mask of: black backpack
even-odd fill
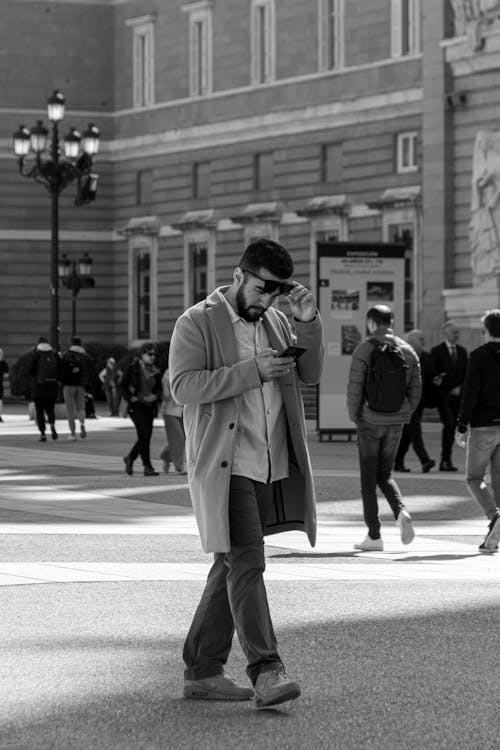
[[[405,399],[407,390],[407,372],[409,368],[402,350],[397,344],[388,342],[380,342],[375,339],[369,339],[373,349],[369,363],[366,384],[366,397],[369,408],[376,412],[385,413],[393,413],[399,411]]]
[[[58,364],[58,354],[53,350],[49,350],[40,352],[37,380],[39,385],[57,384],[58,380],[59,369]]]

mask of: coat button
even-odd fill
[[[233,423],[232,421],[229,425],[229,429],[232,429],[230,430],[234,429],[235,425],[234,421]]]
[[[226,468],[228,466],[228,462],[226,461],[222,461],[221,463],[221,467]]]

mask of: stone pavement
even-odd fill
[[[124,473],[121,459],[134,437],[129,420],[103,417],[88,422],[88,439],[66,442],[67,425],[59,424],[60,440],[41,444],[23,409],[7,407],[0,429],[0,601],[3,641],[0,675],[0,747],[4,750],[175,750],[186,748],[320,748],[398,750],[405,748],[498,748],[497,699],[500,669],[494,658],[498,634],[500,557],[477,553],[487,523],[465,489],[463,474],[420,473],[415,458],[409,453],[410,474],[397,475],[418,534],[413,544],[404,548],[384,500],[380,503],[385,545],[384,553],[355,553],[352,545],[363,537],[356,444],[345,440],[320,443],[311,435],[310,447],[318,497],[318,542],[313,550],[302,533],[279,534],[266,539],[268,593],[281,647],[304,690],[300,702],[264,715],[246,705],[202,704],[180,700],[182,642],[210,565],[210,558],[201,552],[184,476],[171,475],[145,479],[138,470],[131,478]],[[425,438],[432,456],[438,458],[439,426],[425,425]],[[245,664],[237,642],[231,655],[230,672],[241,679]],[[157,421],[152,454],[158,456],[163,443],[162,422]],[[455,448],[455,460],[463,470],[463,453]]]

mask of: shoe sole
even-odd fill
[[[407,518],[403,515],[401,522],[397,524],[399,525],[400,529],[401,540],[404,545],[410,544],[413,540],[415,536],[415,533],[411,519]]]
[[[238,702],[248,701],[253,699],[254,695],[244,696],[237,696],[214,692],[208,691],[184,690],[184,698],[188,699],[199,700],[215,701]]]
[[[256,697],[256,709],[262,709],[271,708],[291,700],[297,699],[301,694],[300,688],[297,686],[295,687],[291,687],[287,691],[280,694],[269,700],[264,702],[264,700]]]
[[[384,549],[383,545],[379,547],[373,548],[372,547],[368,548],[363,547],[359,545],[354,545],[354,549],[358,551],[375,552],[380,552],[384,551]]]

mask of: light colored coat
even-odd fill
[[[188,309],[176,322],[170,346],[170,374],[171,392],[177,402],[184,404],[187,468],[191,498],[203,549],[207,552],[226,552],[230,550],[228,502],[231,470],[238,424],[239,395],[262,385],[255,359],[240,361],[232,322],[225,304],[216,290],[205,300]],[[290,373],[279,380],[288,425],[289,477],[276,484],[275,501],[269,513],[265,534],[297,529],[306,532],[313,547],[316,539],[315,494],[306,437],[306,427],[299,381],[308,384],[316,384],[321,374],[324,355],[321,320],[318,313],[316,319],[308,323],[295,322],[297,344],[307,349]],[[285,315],[273,307],[262,316],[272,349],[280,350],[296,341]]]

